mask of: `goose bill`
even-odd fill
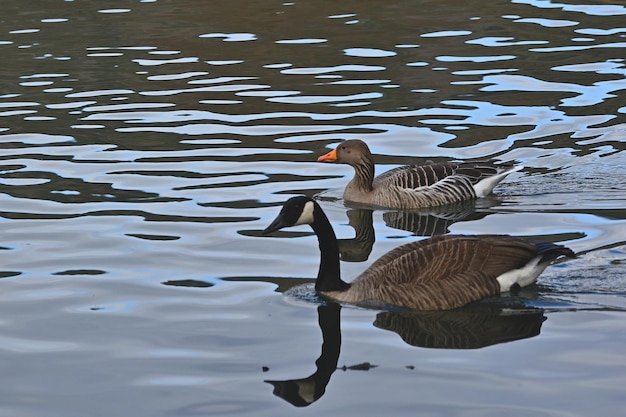
[[[337,155],[336,148],[326,154],[319,157],[317,161],[320,162],[336,162],[337,160]]]
[[[282,229],[282,228],[290,226],[286,221],[284,217],[282,211],[267,228],[263,230],[262,235],[266,235],[275,231]]]

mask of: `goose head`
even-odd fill
[[[309,197],[300,196],[291,198],[285,202],[280,212],[273,222],[263,231],[263,235],[288,227],[307,224],[311,226],[318,239],[320,251],[320,266],[315,286],[316,291],[346,291],[350,286],[340,279],[340,255],[338,243],[336,236],[328,219],[317,203]]]
[[[342,142],[333,150],[319,157],[317,162],[342,163],[347,164],[352,166],[356,166],[371,163],[373,163],[373,158],[369,149],[365,142],[357,139]]]
[[[263,232],[264,235],[288,227],[306,224],[312,225],[315,221],[314,213],[315,211],[315,204],[313,200],[304,196],[291,197],[287,202],[285,202],[279,214],[274,220]]]

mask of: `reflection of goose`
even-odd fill
[[[457,204],[445,206],[445,211],[438,210],[420,211],[383,211],[382,218],[386,225],[392,228],[408,231],[417,236],[430,236],[448,233],[449,226],[458,221],[481,219],[490,213],[485,212],[479,213],[472,211],[474,201],[465,201]],[[347,210],[349,225],[355,230],[355,238],[339,239],[340,260],[348,262],[361,262],[367,260],[375,242],[375,236],[373,222],[373,209],[356,208]]]
[[[382,213],[383,220],[388,227],[408,231],[417,236],[431,236],[449,233],[448,228],[455,222],[481,219],[487,216],[489,212],[475,212],[475,200],[470,200],[444,206],[431,208],[427,210],[421,209],[394,211],[386,211]],[[361,262],[367,260],[375,242],[375,236],[373,224],[373,210],[364,208],[354,208],[347,211],[348,223],[355,231],[355,237],[348,239],[339,239],[340,260],[348,262]]]
[[[382,215],[384,223],[391,228],[408,231],[417,236],[431,236],[449,233],[448,228],[456,222],[478,220],[486,217],[489,213],[485,211],[479,212],[476,211],[476,200],[468,200],[442,206],[418,210],[385,211]]]
[[[349,164],[355,169],[355,175],[345,188],[344,199],[348,201],[392,208],[417,208],[443,205],[489,195],[495,186],[510,173],[524,168],[510,164],[499,163],[495,160],[472,162],[429,163],[425,165],[414,165],[397,167],[374,178],[374,160],[367,145],[362,140],[349,140],[341,143],[332,151],[318,158],[319,162],[332,162]]]
[[[473,349],[535,336],[539,334],[544,317],[542,310],[526,308],[522,305],[503,305],[499,303],[485,302],[449,311],[423,312],[381,312],[376,315],[375,326],[398,333],[406,343],[418,347],[460,349]],[[274,387],[273,393],[297,407],[308,406],[323,396],[330,380],[337,367],[341,349],[340,305],[333,303],[318,306],[318,319],[323,339],[321,354],[315,363],[317,370],[308,377],[288,380],[264,380]],[[358,366],[339,368],[342,369],[369,369],[371,365]]]
[[[367,260],[372,249],[375,239],[375,235],[373,225],[372,209],[349,209],[347,213],[349,224],[355,231],[355,237],[351,239],[341,239],[338,241],[341,260],[348,262],[361,262]]]
[[[517,237],[502,235],[467,236],[459,235],[439,236],[403,245],[385,254],[349,284],[341,280],[340,276],[338,243],[331,225],[319,205],[309,197],[293,197],[286,202],[279,215],[262,233],[266,234],[289,226],[310,224],[318,238],[321,255],[321,260],[315,288],[318,293],[331,299],[351,303],[372,305],[389,304],[420,310],[437,310],[454,308],[485,297],[495,295],[533,283],[537,277],[552,261],[561,256],[573,257],[574,253],[568,248],[550,243],[540,242],[533,243]]]
[[[495,303],[478,303],[455,310],[422,312],[416,311],[392,312],[382,312],[377,314],[374,326],[395,332],[408,344],[420,347],[458,349],[475,349],[501,343],[533,337],[539,334],[545,317],[541,309],[532,309],[521,306],[508,306],[504,307]]]
[[[265,382],[272,384],[274,387],[274,394],[281,397],[295,406],[299,407],[308,406],[322,396],[325,392],[326,387],[333,373],[337,368],[337,363],[339,358],[341,342],[340,321],[340,305],[333,303],[326,305],[322,305],[318,307],[318,311],[319,325],[322,331],[323,342],[320,356],[316,362],[317,369],[315,373],[306,378],[281,381],[266,380]]]

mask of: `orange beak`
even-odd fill
[[[336,149],[335,149],[321,156],[316,160],[319,162],[327,162],[332,163],[337,161],[337,156]]]

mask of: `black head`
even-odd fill
[[[273,222],[262,232],[265,235],[283,228],[288,227],[305,224],[312,224],[314,221],[314,210],[316,203],[311,198],[303,196],[298,196],[291,198],[285,202],[280,212]]]

